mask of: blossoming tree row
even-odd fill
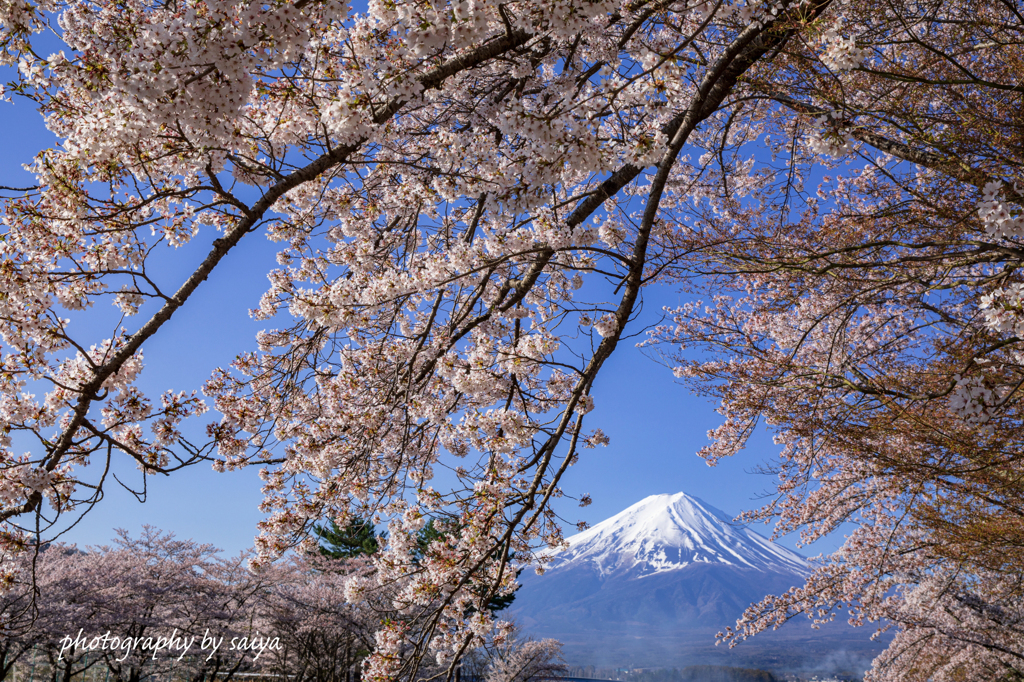
[[[247,676],[287,677],[298,682],[359,682],[361,663],[373,646],[374,629],[381,620],[403,618],[388,609],[388,599],[380,594],[358,605],[345,602],[346,581],[373,570],[364,554],[341,559],[300,554],[257,574],[248,568],[245,554],[227,560],[216,549],[146,527],[138,538],[122,531],[114,545],[83,550],[54,542],[35,554],[21,553],[22,572],[0,599],[0,680],[24,674],[26,666],[56,682],[66,682],[98,674],[122,682],[137,682],[160,675],[199,682],[229,682]],[[525,682],[560,671],[560,645],[552,640],[532,641],[513,633],[506,638],[487,638],[486,647],[470,652],[465,663],[476,678],[493,682]],[[438,672],[428,664],[427,674]]]

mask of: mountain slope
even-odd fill
[[[705,663],[769,666],[779,670],[843,650],[865,665],[881,646],[867,642],[870,632],[838,624],[813,631],[805,621],[788,624],[778,632],[765,633],[733,650],[714,646],[715,634],[734,623],[747,606],[772,592],[777,594],[802,583],[810,568],[804,558],[733,522],[727,514],[690,495],[653,495],[585,531],[567,539],[570,548],[551,554],[547,571],[541,576],[525,570],[511,612],[530,633],[563,641],[567,659],[574,665],[672,666]]]

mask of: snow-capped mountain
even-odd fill
[[[591,563],[602,577],[627,572],[640,577],[684,568],[695,563],[718,564],[771,572],[805,574],[809,569],[803,557],[774,543],[750,529],[735,525],[730,516],[697,498],[681,493],[650,496],[612,517],[583,532],[568,538],[569,549],[553,554],[550,570],[572,565]]]
[[[695,497],[681,493],[651,496],[585,531],[567,539],[568,548],[551,553],[543,576],[526,569],[510,612],[531,634],[562,640],[567,660],[572,664],[655,667],[709,663],[757,666],[787,660],[792,664],[841,651],[867,661],[882,645],[868,642],[871,632],[839,624],[812,631],[807,620],[791,623],[778,632],[765,633],[733,650],[715,646],[715,633],[733,625],[748,606],[769,594],[779,594],[803,582],[810,569],[803,557],[732,521],[732,517]]]

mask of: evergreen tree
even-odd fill
[[[361,555],[373,555],[379,548],[384,535],[377,534],[371,522],[355,515],[345,527],[340,527],[332,520],[328,520],[325,525],[314,525],[313,532],[320,540],[320,553],[324,556],[337,559],[350,558]]]

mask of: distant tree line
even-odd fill
[[[696,665],[679,668],[666,668],[630,671],[626,672],[610,669],[604,669],[591,666],[567,668],[567,676],[594,679],[612,679],[627,682],[781,682],[770,672],[758,669],[708,665]]]

